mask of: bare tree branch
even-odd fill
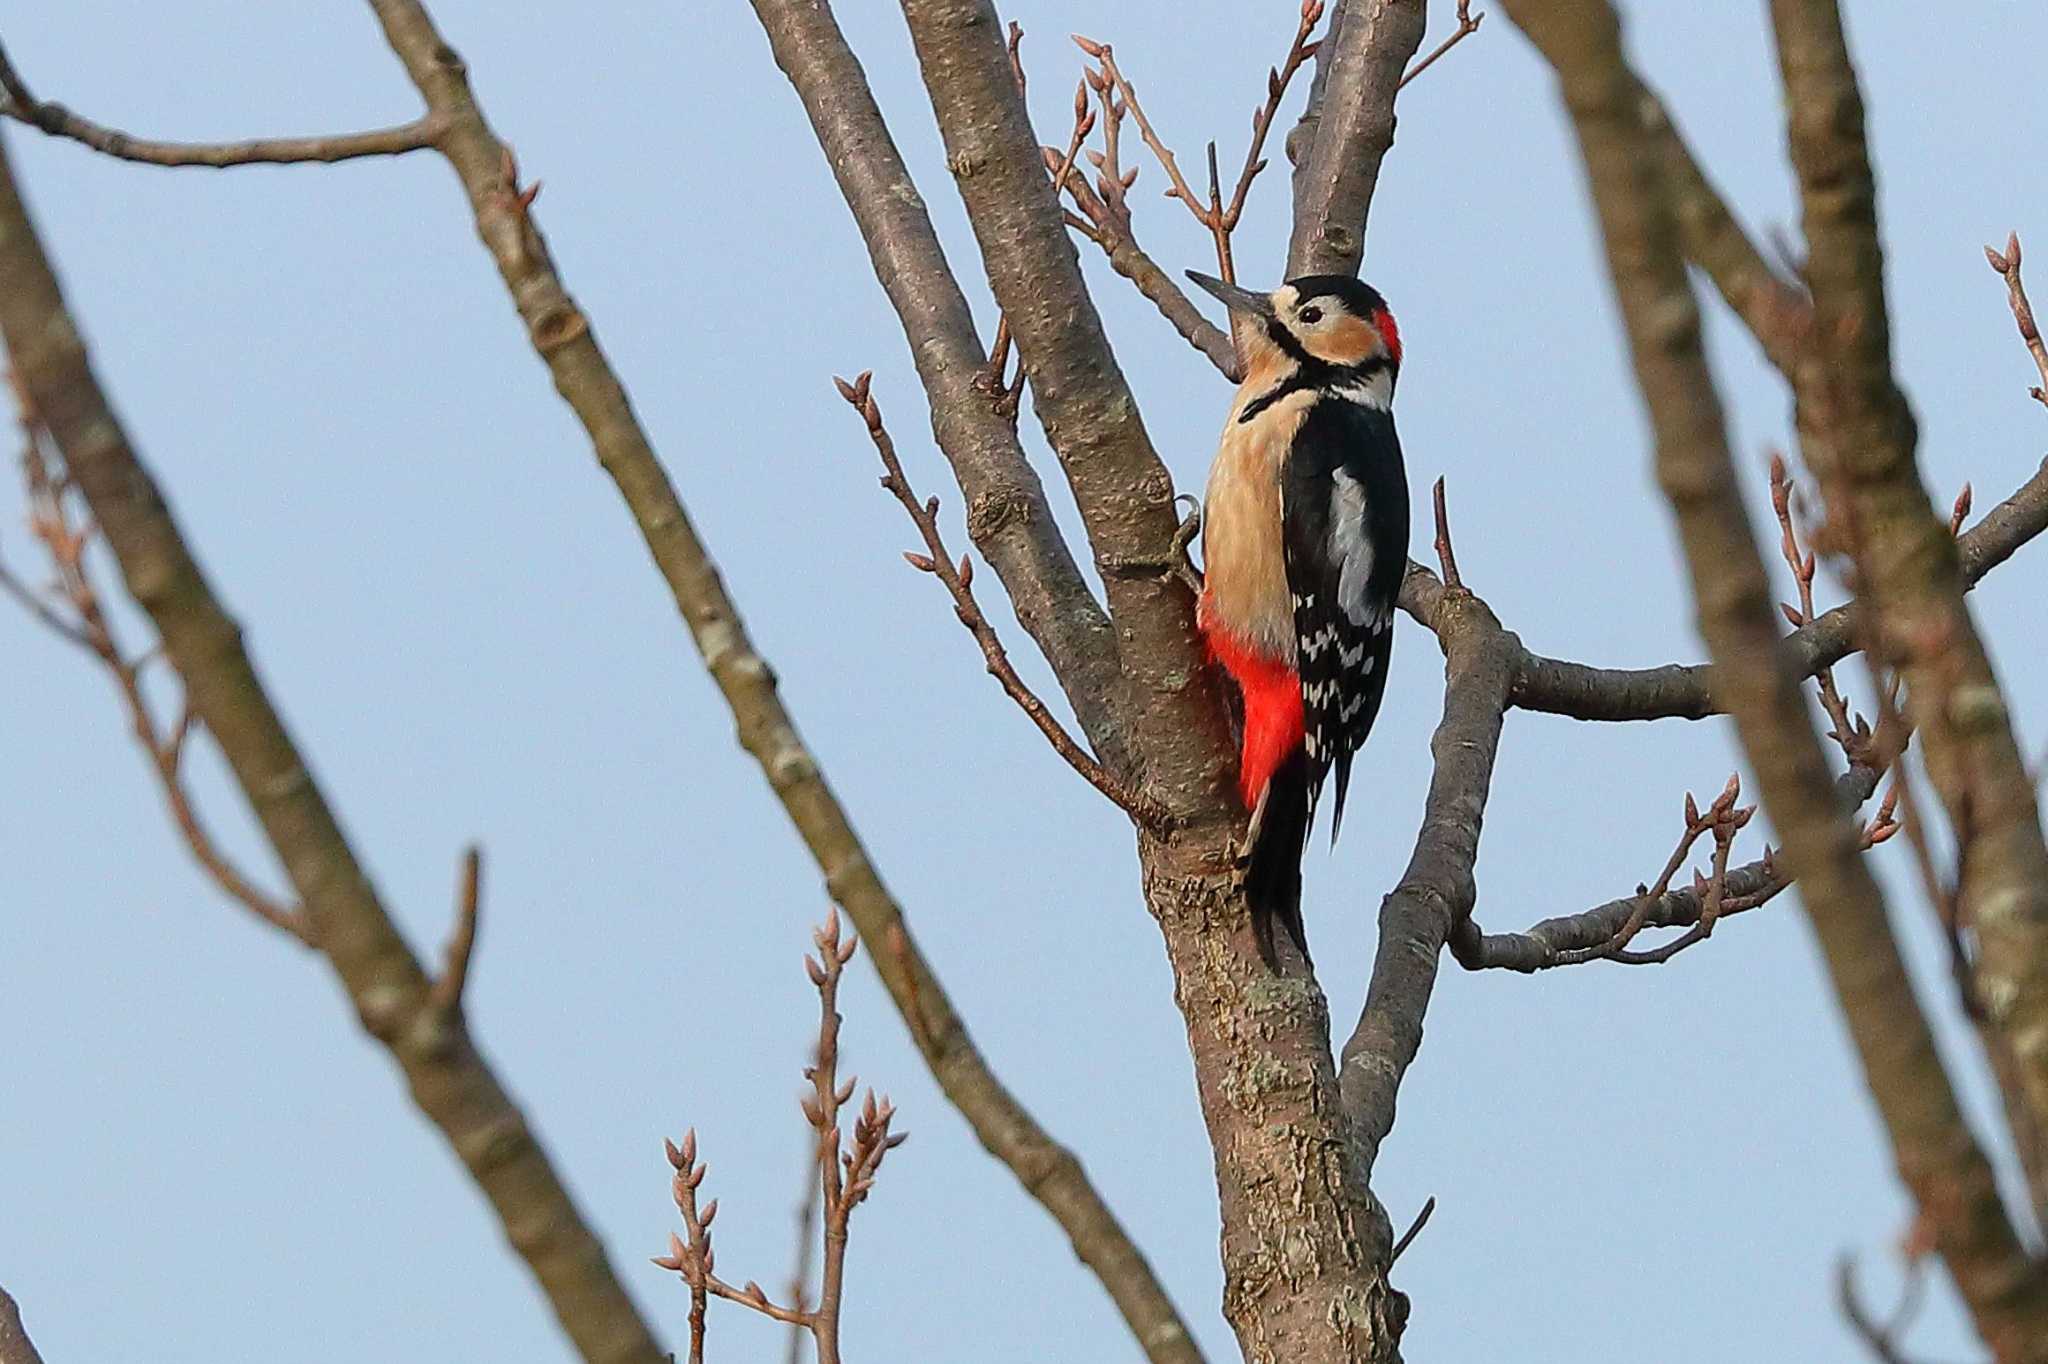
[[[1116,63],[1111,46],[1076,35],[1074,40],[1098,65],[1087,79],[1099,95],[1104,114],[1106,149],[1096,162],[1104,167],[1113,153],[1115,124],[1126,112],[1136,121],[1143,138],[1171,180],[1167,197],[1177,198],[1212,235],[1220,275],[1227,283],[1236,281],[1231,237],[1240,220],[1252,183],[1267,165],[1262,150],[1279,106],[1297,71],[1313,58],[1320,44],[1310,40],[1324,13],[1324,0],[1302,0],[1296,30],[1282,64],[1269,69],[1266,100],[1254,111],[1251,138],[1232,196],[1225,202],[1218,177],[1215,142],[1208,143],[1209,190],[1206,198],[1200,197],[1183,176],[1173,152],[1157,134],[1145,114],[1133,86]],[[1106,199],[1128,186],[1119,177],[1111,173],[1103,187]],[[1118,214],[1127,233],[1130,215],[1125,211]]]
[[[1080,274],[1078,262],[1009,66],[990,0],[903,0],[904,11],[959,191],[966,204],[997,301],[1008,318],[1030,383],[1034,409],[1071,486],[1104,580],[1128,685],[1130,741],[1141,754],[1153,797],[1183,815],[1221,808],[1224,712],[1220,691],[1196,644],[1190,595],[1170,573],[1177,525],[1171,476],[1157,455]]]
[[[1905,710],[1920,738],[1926,774],[1964,848],[1959,915],[1975,934],[1977,987],[1990,1024],[2010,1044],[2021,1102],[2035,1124],[2048,1123],[2048,848],[2034,787],[1991,662],[1964,599],[1966,579],[1944,519],[1930,503],[1916,463],[1917,423],[1894,376],[1881,243],[1861,94],[1835,0],[1770,0],[1787,108],[1787,140],[1800,185],[1808,283],[1814,302],[1812,345],[1793,376],[1798,425],[1808,465],[1815,471],[1853,557],[1878,663],[1896,668],[1905,681]]]
[[[939,1084],[992,1154],[1010,1168],[1067,1233],[1155,1360],[1190,1364],[1200,1356],[1152,1271],[1069,1151],[1056,1144],[989,1069],[932,970],[910,938],[906,922],[776,692],[773,672],[749,641],[742,619],[583,316],[555,276],[539,231],[505,181],[503,152],[468,87],[465,69],[416,0],[372,0],[388,37],[430,106],[452,119],[443,149],[459,172],[482,236],[557,386],[584,424],[601,463],[617,484],[710,672],[735,716],[742,746],[755,757],[825,877],[827,889],[869,942],[900,943],[900,950],[875,954],[877,969]],[[970,382],[984,360],[976,343],[963,359],[962,382]]]
[[[445,1014],[456,1013],[462,1007],[476,941],[482,884],[482,857],[480,847],[472,845],[465,850],[457,893],[455,925],[445,949],[443,971],[433,982],[431,996],[433,1007]]]
[[[17,1302],[4,1289],[0,1287],[0,1364],[43,1364],[42,1357],[27,1334]]]
[[[1989,265],[2004,279],[2008,289],[2009,304],[2022,340],[2034,361],[2043,384],[2029,389],[2030,396],[2048,406],[2048,346],[2044,343],[2024,288],[2021,272],[2022,253],[2017,233],[2009,233],[2006,250],[2002,253],[1989,246],[1984,247]]]
[[[1658,478],[1676,513],[1705,636],[1724,677],[1724,693],[1820,942],[1873,1096],[1888,1128],[1900,1174],[1919,1204],[1977,1324],[2002,1361],[2039,1360],[2048,1349],[2048,1284],[2030,1263],[2005,1216],[1993,1172],[1959,1109],[1891,931],[1881,893],[1857,852],[1857,833],[1841,810],[1794,675],[1779,651],[1769,587],[1741,497],[1685,267],[1677,221],[1622,55],[1619,22],[1606,0],[1502,0],[1556,72],[1584,157],[1638,378],[1656,436]]]
[[[386,911],[254,669],[238,628],[211,590],[153,480],[131,449],[88,363],[86,352],[0,152],[0,326],[18,376],[111,547],[132,596],[154,622],[169,661],[184,681],[191,709],[212,735],[303,902],[316,942],[347,992],[365,1028],[384,1045],[404,1072],[412,1096],[463,1162],[547,1296],[566,1332],[591,1364],[657,1364],[662,1356],[528,1124],[460,1025],[431,1007],[429,980]]]
[[[1478,31],[1485,15],[1472,16],[1470,12],[1470,0],[1456,0],[1456,26],[1453,32],[1428,53],[1404,72],[1397,86],[1397,92],[1415,80],[1458,45]]]
[[[1596,950],[1621,936],[1634,917],[1642,930],[1697,928],[1707,905],[1699,887],[1686,886],[1650,898],[1644,889],[1574,914],[1543,920],[1521,933],[1486,933],[1470,921],[1451,937],[1451,948],[1460,965],[1470,970],[1505,969],[1528,973],[1600,958]],[[1721,900],[1715,914],[1724,919],[1765,905],[1792,885],[1790,877],[1775,854],[1768,847],[1761,858],[1726,871],[1720,882]],[[1851,806],[1863,804],[1875,790],[1882,774],[1872,768],[1855,766],[1838,779],[1837,792]],[[1866,847],[1889,839],[1890,818],[1881,811],[1860,837]]]
[[[924,538],[928,554],[905,554],[912,567],[936,576],[954,600],[956,615],[980,645],[988,671],[1074,771],[1139,824],[1162,836],[1171,831],[1168,814],[1085,753],[1014,669],[995,630],[982,613],[972,591],[972,558],[963,554],[956,566],[945,546],[936,519],[937,498],[922,504],[908,483],[871,391],[872,374],[864,372],[853,381],[835,380],[841,394],[861,416],[885,469],[882,486],[898,499]]]
[[[1286,277],[1316,274],[1357,274],[1363,256],[1365,223],[1381,164],[1395,137],[1395,97],[1406,66],[1419,48],[1426,22],[1425,0],[1346,0],[1335,13],[1317,61],[1317,77],[1308,108],[1290,140],[1290,149],[1299,147],[1293,184],[1294,214]]]
[[[1227,380],[1239,382],[1238,361],[1230,334],[1209,321],[1173,279],[1138,245],[1127,216],[1114,214],[1100,195],[1088,188],[1081,176],[1070,177],[1065,187],[1085,219],[1079,226],[1104,252],[1112,269],[1132,282],[1187,342],[1204,355]],[[1048,160],[1055,153],[1045,148]]]
[[[220,168],[254,164],[331,163],[367,157],[398,155],[434,147],[442,131],[444,121],[433,114],[401,125],[349,134],[251,139],[217,143],[170,142],[142,138],[86,120],[59,103],[35,99],[0,46],[0,89],[7,97],[0,114],[39,129],[49,135],[76,141],[94,150],[119,159],[165,167],[198,166]]]
[[[61,615],[39,596],[9,577],[4,581],[40,621],[96,658],[114,682],[133,737],[147,759],[172,822],[194,860],[220,891],[259,918],[305,944],[312,943],[312,926],[304,911],[265,892],[221,850],[201,816],[185,779],[183,759],[196,718],[188,702],[169,729],[160,725],[145,693],[142,673],[148,657],[131,661],[117,637],[88,565],[87,550],[94,537],[93,527],[74,525],[65,495],[52,477],[40,443],[39,423],[26,388],[16,381],[15,388],[25,445],[22,460],[32,532],[46,550],[70,616]]]
[[[824,1264],[819,1303],[807,1310],[801,1300],[801,1277],[791,1307],[776,1305],[754,1280],[737,1289],[714,1275],[715,1256],[710,1229],[719,1207],[716,1200],[699,1210],[696,1194],[708,1168],[696,1162],[697,1140],[692,1128],[680,1145],[664,1143],[673,1172],[672,1191],[688,1235],[687,1242],[671,1233],[669,1255],[654,1258],[655,1265],[678,1273],[691,1290],[691,1364],[702,1364],[706,1297],[715,1295],[807,1332],[814,1338],[819,1364],[841,1364],[839,1335],[850,1215],[872,1189],[886,1154],[907,1140],[908,1133],[890,1131],[895,1108],[869,1089],[854,1121],[852,1148],[842,1153],[839,1113],[854,1092],[855,1079],[839,1083],[837,1070],[840,1018],[836,1006],[841,974],[859,944],[853,936],[842,939],[837,909],[812,936],[819,956],[805,958],[806,971],[819,996],[820,1021],[813,1062],[804,1071],[813,1091],[799,1101],[813,1132],[815,1156],[813,1178],[822,1214]]]
[[[1526,655],[1518,671],[1513,700],[1520,708],[1592,720],[1702,719],[1722,712],[1712,664],[1670,665],[1644,669],[1608,669],[1531,654]],[[2024,484],[1955,540],[1964,581],[1972,585],[2048,528],[2048,462],[2044,462]],[[1811,676],[1855,653],[1861,647],[1860,604],[1850,602],[1818,615],[1783,639],[1779,649],[1797,676]]]
[[[976,387],[983,353],[965,297],[947,265],[928,214],[855,57],[841,34],[828,5],[790,0],[753,0],[778,63],[801,100],[865,243],[879,279],[898,315],[930,404],[933,433],[966,497],[969,536],[1001,578],[1020,622],[1050,662],[1089,741],[1105,765],[1123,773],[1132,769],[1118,714],[1123,693],[1116,640],[1054,519],[1043,487],[1018,441],[1013,417],[996,410],[990,394]]]
[[[1368,1176],[1394,1121],[1398,1087],[1418,1051],[1441,950],[1457,924],[1469,918],[1476,898],[1474,866],[1519,644],[1482,600],[1464,587],[1439,584],[1432,574],[1411,567],[1402,589],[1403,605],[1430,625],[1445,653],[1445,697],[1442,717],[1431,741],[1433,771],[1419,834],[1406,871],[1380,907],[1378,944],[1363,1012],[1341,1052],[1341,1092]]]

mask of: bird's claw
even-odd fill
[[[1199,597],[1205,586],[1204,574],[1193,563],[1189,549],[1202,529],[1202,506],[1200,500],[1189,494],[1178,494],[1174,500],[1177,508],[1183,500],[1189,503],[1191,509],[1178,525],[1172,540],[1171,566],[1169,571],[1187,586],[1192,594]]]
[[[1178,524],[1169,544],[1168,553],[1162,558],[1105,555],[1098,558],[1098,566],[1106,574],[1124,578],[1161,577],[1181,582],[1198,598],[1205,586],[1204,574],[1192,562],[1189,549],[1202,528],[1201,503],[1190,494],[1178,494],[1175,499],[1175,506],[1185,500],[1195,508]]]

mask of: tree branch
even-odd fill
[[[753,0],[777,62],[800,98],[865,243],[878,278],[901,322],[930,405],[933,433],[966,497],[969,536],[1000,576],[1020,622],[1046,656],[1095,752],[1113,771],[1131,771],[1127,739],[1118,715],[1123,692],[1115,637],[1055,521],[1042,484],[1018,441],[1013,416],[997,411],[992,395],[976,386],[984,355],[966,300],[946,262],[928,214],[864,76],[826,4],[783,0]]]
[[[1461,586],[1444,585],[1426,571],[1411,567],[1402,589],[1402,604],[1429,625],[1445,652],[1444,713],[1431,741],[1433,772],[1416,846],[1400,881],[1380,905],[1379,941],[1363,1011],[1341,1054],[1341,1090],[1344,1108],[1353,1122],[1364,1169],[1369,1176],[1382,1142],[1393,1127],[1399,1085],[1418,1051],[1440,952],[1457,925],[1469,918],[1476,898],[1474,866],[1519,645],[1482,599]]]
[[[2048,850],[2035,789],[1986,649],[1964,601],[1966,579],[1944,519],[1929,502],[1916,462],[1917,424],[1894,376],[1881,245],[1861,94],[1835,0],[1770,0],[1786,100],[1788,144],[1800,184],[1808,282],[1814,299],[1813,344],[1793,380],[1801,441],[1855,563],[1877,660],[1904,676],[1906,712],[1920,738],[1926,772],[1964,849],[1959,914],[1977,938],[1977,995],[2016,1060],[2017,1096],[2035,1125],[2048,1123]],[[1986,1337],[1999,1352],[1995,1329]]]
[[[583,422],[602,465],[615,481],[708,669],[734,715],[741,744],[756,759],[824,876],[827,889],[869,942],[900,943],[900,950],[875,956],[878,972],[942,1089],[989,1148],[1062,1226],[1155,1360],[1190,1364],[1200,1356],[1155,1276],[1071,1153],[1057,1145],[989,1070],[934,973],[914,944],[902,915],[777,694],[773,671],[751,645],[742,619],[585,320],[553,271],[536,223],[517,206],[503,177],[503,153],[468,88],[465,69],[416,0],[372,0],[393,47],[430,105],[452,119],[442,148],[458,171],[484,239],[559,390]],[[969,383],[984,361],[976,343],[966,357],[960,380]]]
[[[805,957],[806,971],[819,997],[820,1019],[813,1063],[804,1070],[812,1090],[799,1101],[814,1134],[813,1180],[822,1212],[824,1264],[819,1302],[813,1310],[803,1307],[800,1275],[790,1308],[774,1304],[754,1280],[738,1290],[713,1274],[715,1256],[710,1229],[719,1206],[716,1199],[699,1211],[696,1194],[709,1169],[696,1161],[697,1140],[692,1128],[680,1145],[664,1142],[673,1171],[672,1194],[686,1227],[687,1241],[671,1233],[669,1255],[654,1258],[655,1265],[679,1273],[691,1291],[691,1362],[702,1364],[706,1297],[718,1296],[811,1334],[819,1364],[841,1364],[840,1331],[845,1257],[851,1213],[872,1189],[886,1155],[907,1140],[908,1133],[890,1131],[895,1108],[869,1089],[854,1121],[852,1148],[842,1154],[839,1115],[855,1089],[855,1079],[838,1082],[838,1038],[841,1022],[836,1006],[841,975],[858,947],[858,939],[841,935],[837,909],[812,936],[819,955]],[[799,1228],[808,1241],[808,1217]]]
[[[1404,72],[1396,88],[1398,92],[1416,79],[1463,41],[1477,32],[1485,15],[1472,16],[1469,11],[1471,0],[1456,0],[1456,26],[1453,32],[1428,53]]]
[[[229,167],[254,164],[331,163],[367,157],[401,155],[435,146],[445,122],[433,114],[400,125],[350,134],[264,138],[215,143],[170,142],[142,138],[86,120],[59,103],[35,99],[0,46],[0,88],[8,96],[0,114],[39,129],[49,135],[74,141],[113,158],[165,167]]]
[[[2017,233],[2009,233],[2005,252],[2001,253],[1989,246],[1984,247],[1989,265],[2004,279],[2008,289],[2008,301],[2023,343],[2034,361],[2043,384],[2028,389],[2031,397],[2048,407],[2048,346],[2044,343],[2026,294],[2021,273],[2022,253]]]
[[[337,975],[365,1027],[399,1063],[415,1101],[460,1157],[549,1299],[565,1330],[591,1364],[657,1364],[662,1356],[526,1121],[462,1028],[431,1008],[429,980],[384,907],[254,669],[238,627],[216,598],[151,477],[128,443],[101,389],[0,150],[0,327],[20,380],[99,524],[132,595],[154,623],[196,715],[214,738],[305,907],[315,941]]]
[[[902,5],[954,175],[978,240],[993,291],[1016,337],[1038,418],[1067,476],[1105,583],[1129,692],[1131,738],[1156,799],[1180,815],[1221,815],[1228,757],[1222,697],[1196,643],[1190,595],[1169,572],[1177,524],[1171,475],[1157,456],[1080,274],[1076,255],[1015,84],[991,0],[904,0]]]
[[[1103,251],[1111,267],[1136,287],[1187,342],[1204,355],[1227,380],[1239,382],[1239,365],[1230,334],[1209,321],[1175,281],[1137,244],[1129,220],[1113,216],[1102,198],[1075,175],[1064,186],[1085,219],[1091,237]],[[1056,153],[1044,148],[1048,160]]]
[[[1710,664],[1671,664],[1645,669],[1600,668],[1529,653],[1519,666],[1512,699],[1519,708],[1589,720],[1702,719],[1722,712],[1723,704],[1717,694],[1715,667]],[[1972,586],[2048,528],[2048,460],[2028,480],[1955,540],[1963,579]],[[1853,601],[1818,615],[1782,639],[1778,650],[1798,677],[1809,677],[1858,651],[1863,633],[1858,619],[1864,608]]]
[[[996,631],[983,614],[972,592],[972,559],[964,554],[956,566],[945,546],[936,519],[937,498],[922,504],[908,483],[871,391],[872,374],[863,372],[855,381],[835,380],[842,397],[860,414],[886,471],[881,483],[903,506],[925,542],[928,554],[905,554],[912,567],[936,576],[954,601],[956,616],[980,645],[988,671],[1074,771],[1140,825],[1163,837],[1171,827],[1166,813],[1085,753],[1014,669]]]
[[[1407,65],[1418,49],[1426,24],[1425,0],[1345,0],[1334,15],[1317,62],[1317,74],[1307,109],[1290,140],[1290,153],[1299,148],[1293,184],[1294,211],[1286,277],[1332,273],[1356,275],[1363,257],[1365,224],[1380,167],[1395,135],[1395,96]]]
[[[1686,887],[1651,896],[1639,889],[1638,894],[1615,899],[1575,914],[1546,919],[1519,933],[1484,933],[1470,920],[1450,941],[1454,957],[1468,970],[1503,969],[1529,973],[1594,959],[1596,950],[1622,936],[1633,917],[1641,930],[1694,929],[1701,923],[1706,900],[1698,887]],[[1764,857],[1726,871],[1720,882],[1721,901],[1715,913],[1722,919],[1763,906],[1793,884],[1776,855],[1767,848]],[[1845,803],[1859,807],[1875,790],[1882,774],[1871,767],[1854,766],[1837,781],[1837,789]],[[1888,818],[1880,811],[1881,822],[1866,830],[1863,840],[1868,847],[1887,838]]]
[[[0,1287],[0,1364],[43,1364],[42,1357],[26,1332],[17,1302],[4,1289]]]
[[[260,888],[217,846],[186,784],[182,762],[196,719],[188,703],[167,733],[160,725],[144,691],[143,670],[150,656],[130,661],[117,637],[88,565],[87,552],[95,533],[91,526],[74,526],[64,493],[53,479],[42,448],[40,426],[25,387],[14,384],[25,446],[22,458],[32,534],[42,543],[55,571],[57,588],[71,613],[68,619],[8,574],[0,577],[40,622],[96,659],[114,681],[134,740],[147,759],[171,819],[191,856],[217,888],[252,914],[307,945],[312,943],[312,925],[301,908],[281,902]]]
[[[2002,1360],[2037,1360],[2048,1347],[2048,1291],[2007,1222],[1991,1167],[1964,1120],[1890,929],[1881,893],[1857,851],[1857,833],[1841,810],[1793,672],[1780,655],[1768,583],[1741,497],[1681,249],[1677,220],[1622,57],[1619,22],[1605,0],[1502,0],[1557,73],[1585,163],[1636,370],[1656,438],[1658,478],[1676,514],[1705,637],[1721,671],[1725,696],[1820,943],[1872,1092],[1888,1130],[1901,1176],[1929,1220],[1962,1295]]]
[[[453,1014],[461,1010],[476,942],[482,883],[482,857],[480,847],[472,845],[465,850],[457,895],[455,925],[445,949],[443,971],[433,982],[431,1000],[433,1007],[445,1014]]]

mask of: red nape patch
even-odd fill
[[[1373,323],[1381,335],[1391,359],[1396,365],[1400,364],[1402,356],[1402,346],[1396,321],[1389,309],[1382,308],[1374,316]]]
[[[1237,682],[1244,700],[1244,729],[1240,776],[1240,795],[1247,810],[1252,810],[1277,769],[1305,742],[1305,720],[1298,673],[1285,662],[1254,651],[1226,631],[1203,619],[1201,625],[1210,656]]]

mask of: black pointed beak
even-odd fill
[[[1271,299],[1266,295],[1254,292],[1197,271],[1190,270],[1185,273],[1191,281],[1222,302],[1232,311],[1263,319],[1270,319],[1276,315]]]

